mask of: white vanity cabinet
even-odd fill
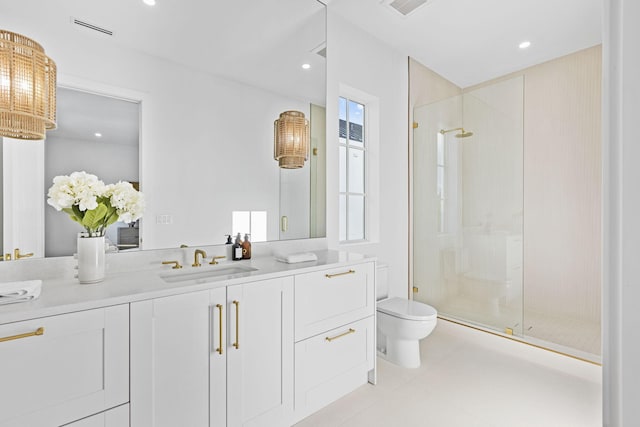
[[[371,262],[351,266],[295,275],[295,410],[294,421],[300,420],[367,382],[369,373],[375,368],[375,264]]]
[[[293,277],[283,277],[132,303],[131,308],[131,427],[282,426],[289,425],[293,410]]]
[[[0,325],[0,427],[16,427],[61,426],[127,403],[129,399],[129,304],[82,311]],[[114,427],[123,427],[128,424],[113,424]]]

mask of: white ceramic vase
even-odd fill
[[[80,233],[77,239],[78,275],[79,282],[83,284],[98,283],[105,279],[105,236],[95,237],[89,237]]]

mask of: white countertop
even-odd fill
[[[205,261],[200,268],[186,265],[181,270],[172,270],[170,265],[163,266],[158,262],[158,268],[115,273],[108,273],[104,281],[96,284],[81,284],[75,279],[43,279],[41,296],[33,301],[0,306],[0,324],[77,311],[128,303],[132,302],[231,285],[256,281],[354,264],[375,261],[375,258],[360,254],[337,251],[323,250],[315,252],[318,257],[317,261],[289,264],[276,261],[272,256],[255,257],[250,260],[232,261],[223,261],[213,267]],[[172,283],[166,283],[159,274],[187,274],[193,272],[203,272],[209,269],[223,268],[230,266],[243,266],[255,268],[255,271]]]

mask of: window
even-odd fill
[[[365,186],[366,148],[365,105],[340,96],[339,101],[339,227],[339,241],[344,242],[362,241],[366,239],[365,232],[365,213],[366,199]]]

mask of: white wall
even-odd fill
[[[389,265],[390,295],[406,297],[408,286],[408,178],[407,107],[408,63],[407,58],[378,40],[368,35],[336,15],[328,5],[327,93],[327,236],[330,247],[376,255],[379,260]],[[338,245],[338,99],[341,85],[356,89],[376,98],[379,109],[379,125],[378,152],[369,157],[374,162],[379,162],[379,176],[369,177],[379,180],[379,194],[367,194],[373,198],[373,209],[379,213],[379,241],[355,245]]]
[[[640,406],[637,399],[640,394],[640,342],[637,338],[640,315],[638,304],[640,300],[640,263],[638,258],[640,241],[640,192],[637,187],[640,180],[640,145],[638,141],[638,118],[640,114],[640,28],[640,2],[633,0],[605,0],[604,65],[605,96],[604,109],[604,186],[605,190],[604,211],[604,329],[603,371],[604,375],[604,425],[614,427],[630,427],[640,424]]]

